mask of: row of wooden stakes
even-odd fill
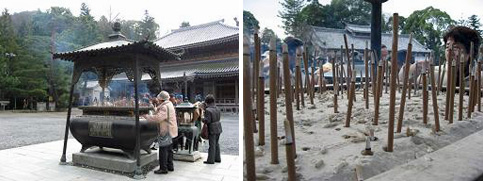
[[[283,90],[281,83],[279,74],[275,44],[275,39],[271,39],[269,49],[269,72],[271,76],[269,80],[270,108],[270,136],[271,164],[278,164],[277,108],[276,103],[280,93],[284,91],[285,97],[286,118],[284,122],[285,132],[286,157],[288,172],[288,180],[296,180],[295,170],[296,146],[294,127],[293,109],[292,102],[296,104],[296,109],[300,111],[300,104],[305,107],[304,98],[305,91],[313,105],[316,90],[314,79],[315,66],[311,66],[311,76],[308,72],[308,56],[307,51],[297,50],[295,73],[295,85],[292,85],[289,64],[288,49],[286,43],[282,46]],[[244,134],[246,161],[247,180],[256,180],[253,131],[256,130],[255,111],[259,122],[259,145],[265,145],[264,95],[265,90],[260,48],[260,38],[255,30],[254,39],[255,57],[254,61],[250,61],[249,41],[245,36],[243,54],[243,74]],[[414,86],[415,91],[419,89],[415,79],[414,85],[409,82],[409,66],[404,66],[402,82],[398,82],[397,75],[398,70],[397,63],[398,35],[398,16],[396,12],[393,16],[393,39],[391,61],[390,80],[386,84],[386,93],[388,83],[390,88],[389,117],[387,146],[383,149],[388,152],[393,152],[396,93],[397,89],[402,88],[396,132],[401,133],[406,100],[406,96],[411,96],[411,88]],[[344,34],[345,51],[341,48],[341,53],[345,53],[347,64],[347,71],[344,71],[343,57],[337,63],[333,58],[332,63],[333,112],[338,114],[338,95],[343,95],[344,80],[346,84],[348,104],[345,123],[345,127],[350,127],[350,123],[353,104],[355,100],[356,73],[353,62],[354,58],[350,56],[347,38]],[[362,71],[360,78],[360,86],[364,89],[363,96],[365,103],[365,108],[369,110],[369,86],[371,86],[374,100],[374,114],[373,125],[378,125],[379,119],[379,105],[384,83],[383,82],[387,61],[379,61],[376,70],[375,61],[377,57],[375,51],[369,51],[367,44],[364,53],[365,76],[363,80]],[[447,72],[448,76],[446,90],[445,119],[453,124],[454,106],[454,98],[456,87],[457,68],[459,68],[459,99],[458,120],[463,120],[463,98],[465,91],[464,78],[464,63],[468,57],[459,56],[456,60],[449,59],[447,65],[451,65]],[[440,128],[437,98],[438,91],[443,91],[442,84],[445,70],[441,71],[441,64],[440,62],[437,81],[434,74],[433,56],[431,56],[429,69],[424,70],[420,76],[422,80],[423,108],[423,123],[428,124],[428,93],[430,84],[434,119],[434,131],[439,132]],[[475,106],[481,111],[481,61],[477,61],[476,68],[477,75],[470,75],[469,96],[467,117],[470,118]],[[319,68],[319,93],[326,92],[327,87],[321,63]],[[410,37],[405,61],[405,65],[409,65],[412,57],[412,35]],[[305,85],[302,85],[302,77],[300,65],[300,61],[304,61],[305,73]],[[369,54],[371,54],[371,67],[369,71]],[[250,71],[250,62],[253,62],[253,72]],[[469,52],[470,60],[473,60],[473,52]],[[256,109],[251,108],[255,99]],[[473,50],[473,43],[469,49]],[[352,44],[352,53],[354,49]]]

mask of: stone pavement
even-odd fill
[[[42,181],[54,181],[87,180],[91,181],[102,180],[135,180],[129,177],[70,165],[59,165],[59,161],[62,154],[63,140],[3,150],[0,150],[0,181],[8,180],[31,181],[37,180]],[[202,164],[207,157],[207,153],[201,153],[203,158],[194,163],[174,161],[175,171],[165,175],[155,175],[152,171],[147,174],[145,180],[170,180],[191,181],[195,180],[204,181],[228,181],[241,180],[241,158],[238,156],[226,155],[222,155],[222,163],[212,165]],[[75,139],[68,140],[67,161],[71,163],[73,153],[80,151],[81,146]]]
[[[389,180],[398,181],[413,180],[436,181],[466,181],[481,180],[483,175],[483,129],[445,147],[412,161],[370,178],[367,181],[384,181]]]

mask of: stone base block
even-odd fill
[[[173,154],[173,158],[174,160],[190,162],[195,162],[196,160],[201,159],[201,155],[199,151],[193,151],[190,155],[187,150],[182,150]]]
[[[123,154],[121,150],[111,149],[107,151],[102,150],[98,149],[91,149],[81,153],[73,153],[72,160],[73,163],[76,164],[84,165],[93,167],[98,168],[111,170],[130,173],[135,171],[137,166],[136,163],[136,159],[130,159],[125,155]],[[153,152],[149,154],[141,151],[140,159],[140,163],[141,167],[158,160],[157,159],[157,152]]]

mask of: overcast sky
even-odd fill
[[[119,13],[118,18],[126,20],[142,20],[145,9],[151,15],[160,26],[160,34],[163,35],[174,29],[178,29],[182,21],[187,21],[192,25],[201,24],[217,20],[224,19],[226,24],[235,26],[234,17],[240,17],[242,12],[241,1],[237,0],[149,0],[134,0],[130,1],[110,0],[1,0],[0,7],[1,11],[7,8],[11,14],[18,12],[29,10],[35,10],[39,9],[43,11],[47,10],[52,6],[57,6],[69,8],[74,15],[78,16],[80,13],[81,2],[85,2],[91,10],[91,13],[97,21],[103,15],[109,19],[109,13],[111,8],[113,17]]]
[[[408,17],[414,10],[421,10],[429,6],[432,6],[448,13],[452,19],[457,20],[461,18],[466,18],[473,14],[477,14],[479,18],[483,18],[483,12],[480,7],[483,7],[483,0],[389,0],[382,5],[382,12],[389,15],[397,12],[401,16]],[[286,36],[282,28],[282,22],[280,18],[278,18],[278,12],[282,8],[280,4],[281,0],[244,0],[243,9],[252,12],[260,23],[261,29],[267,27],[274,30],[277,35],[282,38]],[[319,0],[319,3],[324,5],[329,4],[332,0]]]

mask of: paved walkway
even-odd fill
[[[134,180],[129,177],[121,175],[109,173],[68,165],[59,165],[59,161],[62,153],[63,141],[54,141],[51,142],[21,147],[3,150],[0,150],[0,181],[7,180],[32,181],[36,180],[49,181],[89,180],[89,181],[106,180]],[[174,161],[175,171],[165,175],[155,175],[152,171],[147,174],[145,180],[170,180],[191,181],[195,180],[204,181],[224,181],[241,180],[241,160],[238,156],[226,155],[222,155],[222,163],[211,165],[203,164],[203,160],[206,160],[207,154],[202,152],[202,159],[194,163]],[[78,152],[82,146],[74,139],[68,140],[67,161],[71,163],[72,157],[72,153]]]

